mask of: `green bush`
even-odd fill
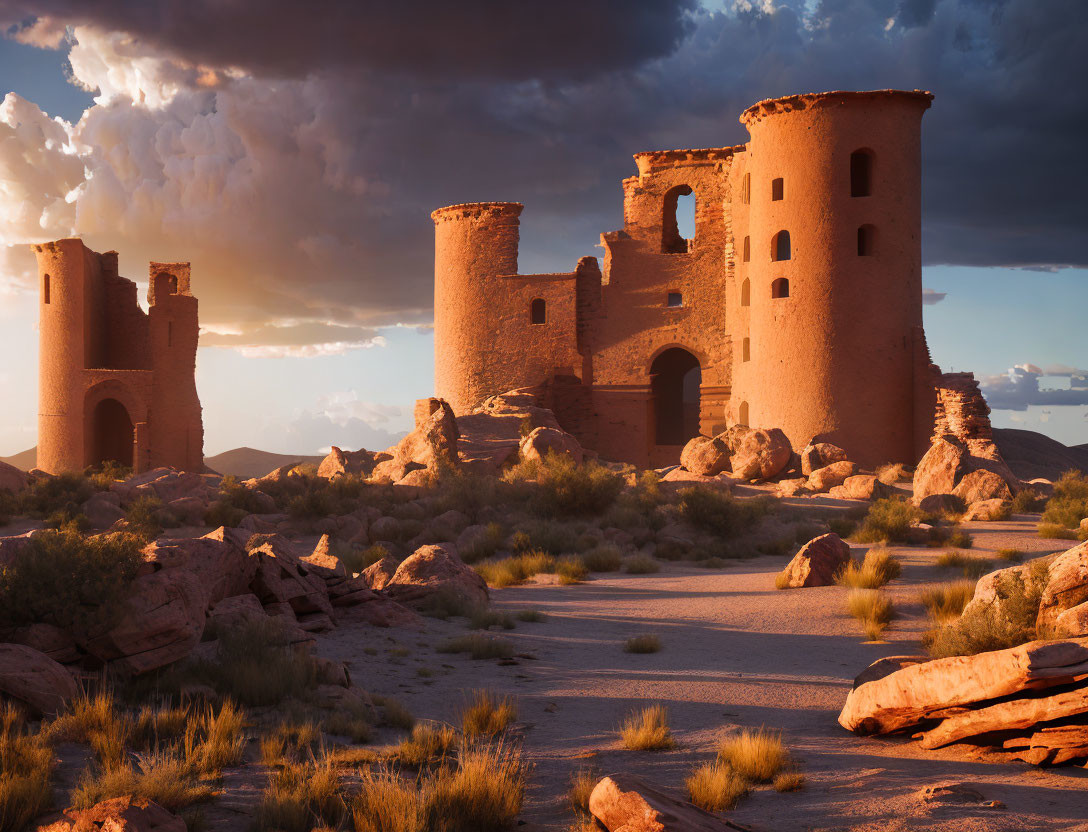
[[[912,529],[912,523],[919,518],[919,511],[907,501],[895,498],[885,498],[873,502],[859,529],[851,539],[861,543],[896,542],[904,543],[909,541]]]
[[[172,528],[179,525],[176,517],[164,507],[162,502],[159,498],[151,496],[142,496],[131,504],[126,513],[127,531],[136,536],[146,541],[154,540],[162,534],[165,528]]]
[[[1011,501],[1010,514],[1020,514],[1035,513],[1043,511],[1048,501],[1030,487],[1025,486]]]
[[[599,545],[588,551],[582,556],[583,561],[588,570],[592,572],[611,572],[618,571],[622,564],[622,551],[616,546],[608,543]]]
[[[464,562],[470,564],[491,557],[504,545],[506,534],[501,524],[492,521],[477,535],[471,538],[465,546],[459,548],[458,554]]]
[[[511,538],[511,545],[515,552],[542,551],[557,555],[574,552],[578,549],[580,535],[573,526],[558,520],[539,520],[522,524]]]
[[[706,531],[725,538],[735,537],[747,533],[757,526],[769,509],[768,503],[760,500],[740,501],[723,491],[703,486],[695,486],[684,489],[679,492],[682,517],[693,525]]]
[[[549,452],[535,468],[536,489],[530,502],[538,512],[549,516],[596,515],[603,513],[611,506],[624,488],[624,481],[608,468],[593,460],[578,464],[569,456]]]
[[[35,480],[19,495],[20,513],[43,519],[55,515],[66,515],[73,518],[80,513],[80,505],[92,496],[95,490],[94,486],[88,478],[79,473],[66,473],[53,477],[45,477]]]
[[[1047,502],[1041,518],[1042,523],[1077,530],[1082,519],[1088,516],[1088,476],[1078,471],[1068,471],[1055,483],[1053,495]]]
[[[87,538],[71,530],[40,532],[31,537],[27,546],[15,556],[10,564],[0,569],[0,628],[39,622],[51,623],[65,630],[81,632],[109,627],[123,616],[128,584],[132,581],[141,562],[141,541],[132,535],[116,534]]]

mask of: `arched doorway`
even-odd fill
[[[659,445],[682,445],[699,433],[701,369],[697,358],[685,349],[674,347],[666,350],[655,358],[650,369],[655,429],[655,443]]]
[[[103,462],[113,460],[127,467],[133,467],[134,459],[134,427],[128,412],[124,405],[116,399],[106,397],[95,406],[92,415],[89,439],[90,445],[89,465],[97,465]]]

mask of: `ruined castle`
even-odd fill
[[[637,153],[637,175],[624,180],[624,228],[601,236],[604,264],[586,256],[571,273],[521,275],[517,271],[520,203],[471,203],[444,207],[431,214],[436,227],[435,294],[436,391],[461,414],[490,396],[517,387],[538,387],[564,427],[604,458],[652,466],[675,463],[686,440],[699,433],[713,435],[733,424],[782,428],[796,449],[817,437],[841,445],[859,465],[916,461],[928,446],[940,408],[957,395],[938,396],[945,379],[931,363],[923,329],[920,241],[920,125],[933,96],[927,92],[886,90],[795,95],[756,103],[740,115],[751,141],[734,147]],[[687,240],[678,232],[677,198],[690,194],[696,199],[694,236]]]
[[[134,468],[137,473],[162,465],[190,471],[203,471],[203,428],[194,375],[198,335],[197,300],[190,293],[189,263],[151,263],[147,314],[138,305],[136,283],[119,276],[117,252],[96,253],[85,247],[80,239],[73,238],[35,245],[40,284],[39,431],[37,468],[56,474],[112,460]]]

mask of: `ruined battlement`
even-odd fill
[[[734,153],[744,152],[745,146],[710,148],[700,149],[682,149],[640,152],[633,155],[640,177],[665,169],[680,167],[689,167],[718,164],[732,157]]]
[[[877,106],[887,103],[916,103],[924,109],[928,108],[934,96],[931,92],[918,90],[909,91],[890,89],[869,91],[836,91],[800,94],[762,100],[744,110],[739,119],[741,123],[748,127],[772,115],[782,115],[817,108],[829,108],[840,107],[847,104],[861,104],[867,107]]]
[[[443,207],[432,212],[431,217],[434,222],[468,220],[515,219],[520,216],[524,206],[520,203],[504,202],[478,202],[474,203],[461,203]]]

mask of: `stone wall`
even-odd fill
[[[972,372],[938,374],[936,383],[937,401],[934,425],[933,438],[951,434],[965,442],[993,439],[992,429],[989,417],[990,409]]]

